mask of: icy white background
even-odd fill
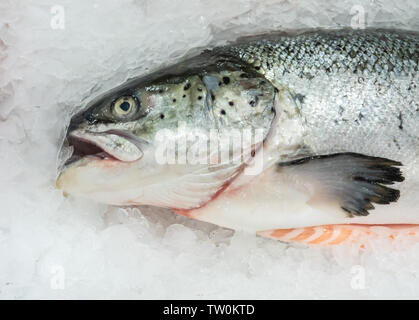
[[[340,298],[419,298],[419,244],[401,247],[373,243],[367,251],[341,247],[321,249],[292,246],[222,229],[174,215],[169,212],[147,208],[126,210],[108,207],[77,199],[65,198],[55,187],[57,155],[69,116],[88,99],[122,82],[129,77],[141,74],[177,59],[193,48],[217,44],[240,35],[270,30],[348,26],[360,8],[365,12],[366,26],[383,26],[419,30],[419,4],[416,0],[404,1],[343,1],[171,0],[98,0],[94,1],[72,0],[0,0],[0,298],[16,299],[39,298]],[[64,25],[53,19],[64,10]]]

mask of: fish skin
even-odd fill
[[[202,203],[194,201],[192,208],[186,205],[188,199],[202,195],[186,188],[182,193],[182,201],[163,187],[151,189],[147,193],[167,192],[164,201],[159,197],[133,197],[134,178],[146,181],[154,175],[153,186],[168,173],[151,169],[146,177],[137,173],[148,169],[147,150],[141,150],[145,157],[129,166],[124,177],[114,186],[93,185],[95,178],[91,172],[101,166],[102,160],[86,161],[85,157],[66,166],[57,182],[57,186],[69,193],[89,197],[97,201],[114,204],[148,204],[172,208],[179,213],[226,227],[269,235],[268,230],[273,230],[347,223],[382,224],[419,223],[419,218],[414,209],[418,205],[417,194],[419,190],[418,154],[419,148],[419,114],[418,95],[419,33],[413,31],[368,29],[364,30],[343,29],[339,30],[318,30],[288,34],[279,34],[242,39],[230,45],[215,48],[170,67],[131,81],[92,101],[87,108],[73,118],[68,133],[83,128],[90,130],[126,130],[150,143],[157,129],[168,126],[155,115],[151,122],[152,109],[141,110],[142,116],[129,121],[120,121],[109,116],[110,104],[122,95],[132,94],[142,100],[152,88],[158,88],[160,83],[172,78],[180,79],[181,86],[174,89],[169,80],[168,91],[154,94],[166,102],[174,98],[166,92],[181,92],[185,79],[195,79],[193,83],[208,88],[201,82],[204,76],[211,73],[234,78],[243,75],[264,84],[271,100],[267,99],[263,106],[269,106],[268,101],[275,101],[275,118],[264,112],[257,122],[245,107],[231,116],[237,121],[214,121],[204,107],[189,115],[190,123],[208,128],[231,127],[239,128],[246,122],[255,128],[261,124],[268,125],[263,146],[263,173],[255,177],[244,177],[238,167],[223,168],[222,180],[214,184],[215,189],[200,191],[208,193]],[[295,180],[272,169],[275,164],[309,157],[329,155],[338,153],[352,153],[389,159],[403,163],[402,171],[405,181],[396,185],[402,195],[397,202],[378,206],[373,215],[351,219],[337,209],[328,214],[308,206],[304,196],[287,186]],[[128,164],[114,162],[98,173],[97,179],[108,184],[116,179],[115,171],[122,175]],[[188,177],[186,185],[198,183],[191,170],[183,168],[175,172],[181,177]],[[189,106],[184,104],[174,116],[175,120],[184,119]],[[128,191],[121,190],[121,181],[132,186]],[[185,180],[179,179],[173,184],[181,189]],[[120,201],[111,200],[111,192],[119,194]],[[284,208],[296,210],[293,215],[283,212]],[[278,210],[282,212],[266,213],[272,201],[272,211]],[[74,180],[75,176],[84,176],[90,179]],[[210,182],[199,179],[200,187]],[[168,102],[166,108],[157,110],[173,110]],[[123,196],[124,192],[130,194],[131,200]],[[398,211],[404,211],[401,215],[394,215]],[[198,169],[207,171],[204,165]],[[181,206],[174,204],[177,199]]]
[[[359,30],[345,29],[337,31],[312,31],[292,36],[282,35],[269,37],[271,39],[253,40],[244,44],[230,47],[225,49],[254,66],[261,73],[278,87],[290,89],[298,104],[299,115],[304,123],[305,132],[302,143],[310,149],[310,154],[327,154],[346,151],[388,158],[406,163],[416,159],[419,151],[419,104],[418,97],[419,33],[396,30]],[[373,138],[379,136],[380,140]]]

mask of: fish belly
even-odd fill
[[[360,241],[368,235],[389,239],[409,235],[411,239],[415,238],[411,232],[416,232],[413,225],[419,225],[419,200],[417,196],[419,191],[419,178],[417,174],[410,177],[405,188],[402,188],[400,200],[390,205],[375,204],[375,209],[367,216],[348,217],[340,207],[332,203],[318,203],[311,201],[312,194],[294,182],[290,182],[288,176],[280,174],[274,165],[256,178],[242,178],[248,181],[240,181],[240,178],[222,193],[201,208],[181,213],[193,218],[236,230],[245,231],[280,240],[324,245],[329,244],[352,243],[359,239]],[[409,228],[401,228],[395,229],[391,232],[392,226],[409,225]],[[325,241],[314,241],[318,237],[327,238]],[[332,233],[329,238],[321,232]],[[377,229],[377,225],[383,227]]]

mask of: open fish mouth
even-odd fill
[[[85,130],[76,130],[69,133],[69,134],[63,147],[67,147],[74,148],[71,157],[65,162],[65,166],[69,165],[81,159],[88,158],[86,157],[106,160],[104,159],[126,162],[136,161],[142,158],[143,154],[141,147],[141,143],[130,133],[118,130],[111,130],[104,132],[93,132]]]

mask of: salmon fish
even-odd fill
[[[342,29],[270,34],[243,38],[224,46],[213,48],[147,75],[135,78],[94,99],[81,111],[72,117],[63,147],[72,149],[72,155],[61,169],[56,186],[68,194],[116,206],[148,205],[169,208],[179,214],[236,230],[240,230],[275,239],[312,245],[359,244],[367,238],[401,239],[406,238],[416,240],[419,235],[419,120],[418,87],[419,33],[413,31],[376,29],[356,30]]]

